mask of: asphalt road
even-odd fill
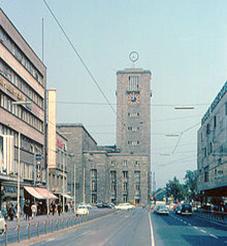
[[[148,212],[144,209],[140,208],[137,208],[132,211],[120,211],[101,218],[87,224],[82,224],[78,229],[72,230],[62,235],[58,235],[52,236],[46,240],[42,242],[37,244],[32,244],[35,246],[49,246],[54,245],[63,246],[71,246],[69,245],[78,246],[82,245],[91,246],[151,246],[151,237],[149,220],[148,216],[149,216]]]
[[[189,216],[185,216],[177,215],[171,212],[169,216],[153,214],[151,215],[154,232],[154,236],[156,244],[156,246],[173,246],[171,245],[178,246],[176,245],[184,246],[193,245],[197,246],[201,245],[202,246],[207,245],[205,246],[215,245],[220,246],[222,245],[227,246],[227,227],[209,222],[195,215]]]

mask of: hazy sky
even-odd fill
[[[95,76],[106,95],[115,107],[116,71],[131,66],[127,55],[133,50],[138,50],[140,58],[136,66],[151,70],[152,74],[152,86],[153,96],[151,100],[152,104],[152,164],[156,174],[157,185],[162,186],[175,175],[182,180],[186,169],[196,169],[197,132],[199,125],[184,133],[175,151],[174,150],[178,138],[169,138],[164,135],[168,134],[179,133],[199,123],[209,105],[221,88],[227,78],[227,0],[221,0],[139,0],[64,0],[47,0],[75,46]],[[42,0],[0,0],[3,9],[34,50],[41,56],[41,17],[45,18],[45,62],[48,74],[48,87],[57,88],[58,112],[58,122],[82,122],[99,144],[115,144],[115,116],[108,105],[96,105],[95,103],[105,103],[104,99],[73,52],[46,8]],[[173,105],[184,105],[196,105],[194,110],[175,111]],[[73,102],[76,104],[63,104],[67,101]]]

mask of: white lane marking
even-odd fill
[[[208,235],[214,238],[218,239],[218,237],[213,234],[210,234]]]
[[[198,229],[198,227],[194,226],[193,227],[194,229]]]
[[[185,224],[187,224],[187,222],[185,221],[182,222]]]
[[[45,241],[47,242],[54,241],[56,238],[50,238]]]
[[[188,223],[189,226],[191,226],[191,223]]]
[[[151,246],[155,246],[154,234],[153,229],[152,223],[151,220],[151,216],[149,212],[148,214],[149,223],[150,227],[151,239]]]
[[[205,230],[201,229],[200,230],[201,232],[206,233],[207,233]]]

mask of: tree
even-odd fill
[[[187,197],[190,200],[195,199],[197,195],[197,172],[195,171],[187,170],[184,178],[185,182],[185,185]]]
[[[169,180],[167,184],[166,185],[166,191],[167,197],[173,196],[175,201],[177,200],[179,201],[184,200],[185,194],[185,186],[179,182],[179,180],[175,177],[174,176],[173,180]]]

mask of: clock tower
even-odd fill
[[[151,92],[150,87],[151,73],[150,71],[136,68],[132,68],[123,70],[117,72],[117,89],[116,93],[117,99],[117,127],[116,131],[117,145],[123,153],[137,154],[146,155],[150,156],[151,140],[150,107],[150,102]]]

